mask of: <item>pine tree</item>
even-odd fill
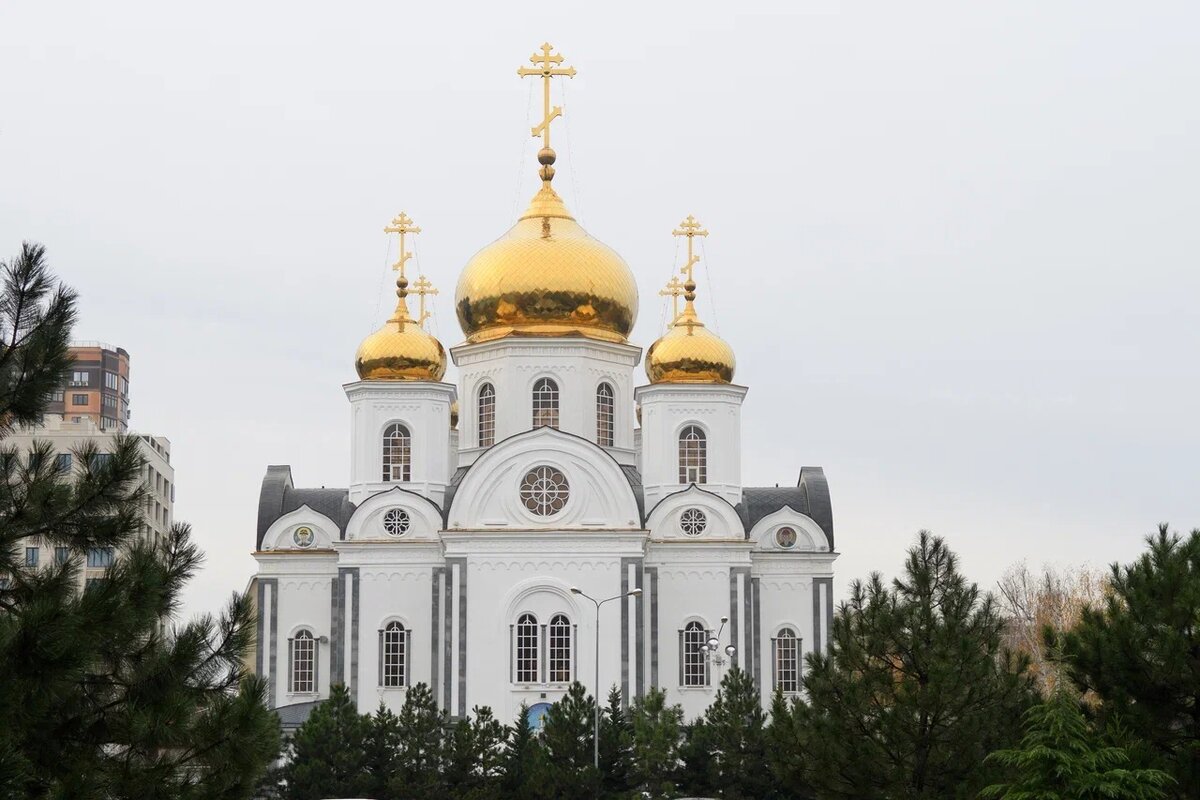
[[[538,768],[532,778],[537,791],[547,798],[595,798],[599,785],[599,778],[594,763],[594,723],[595,701],[579,682],[573,682],[563,697],[548,710],[540,737],[545,757],[538,760]]]
[[[502,758],[507,732],[502,724],[496,720],[489,707],[475,707],[471,718],[458,721],[451,726],[446,735],[446,753],[444,759],[444,773],[448,795],[459,800],[499,800],[502,795]]]
[[[1044,704],[1035,705],[1025,713],[1025,734],[1018,748],[996,751],[988,756],[988,761],[1006,768],[1013,776],[1011,782],[988,786],[980,796],[1002,800],[1057,800],[1064,797],[1073,800],[1158,800],[1167,796],[1163,789],[1174,781],[1164,772],[1151,769],[1130,769],[1131,755],[1122,747],[1106,746],[1099,735],[1089,726],[1074,695],[1060,685]]]
[[[331,687],[329,697],[316,706],[308,718],[295,732],[291,740],[287,766],[282,769],[281,796],[286,800],[321,800],[332,797],[354,797],[366,794],[369,788],[368,751],[370,720],[358,713],[353,700],[345,686],[338,684]]]
[[[1077,626],[1058,638],[1069,677],[1082,690],[1092,690],[1101,701],[1099,712],[1107,725],[1116,720],[1148,745],[1144,759],[1171,774],[1178,783],[1174,790],[1181,797],[1200,797],[1200,657],[1200,627],[1197,623],[1197,611],[1200,607],[1200,529],[1183,538],[1170,532],[1163,524],[1156,535],[1147,538],[1148,551],[1130,566],[1111,566],[1111,593],[1103,607],[1085,609]]]
[[[396,768],[390,783],[390,795],[397,800],[423,800],[437,795],[444,790],[443,774],[444,766],[443,755],[445,751],[443,739],[446,717],[438,708],[432,692],[425,683],[417,683],[408,689],[404,703],[398,715],[397,733],[399,746],[396,757]]]
[[[529,709],[526,703],[522,703],[512,726],[508,729],[506,742],[500,760],[500,780],[503,798],[514,800],[532,800],[538,797],[536,781],[543,755],[540,741],[529,726],[528,717]]]
[[[687,796],[711,796],[715,790],[711,788],[709,771],[712,754],[711,736],[703,716],[683,726],[679,755],[680,763],[677,773],[677,784],[681,792]]]
[[[708,785],[718,796],[727,800],[757,800],[766,796],[770,788],[770,777],[766,768],[765,735],[765,717],[758,688],[750,674],[734,666],[724,676],[714,700],[704,715],[705,728],[710,756],[707,769]]]
[[[776,691],[773,696],[766,732],[766,758],[773,785],[773,796],[785,800],[808,800],[815,796],[807,778],[807,765],[803,754],[808,750],[807,729],[804,724],[801,706],[798,700],[789,701],[782,692]]]
[[[254,617],[248,598],[235,596],[219,619],[206,616],[172,627],[183,588],[203,561],[186,525],[176,525],[161,546],[138,542],[145,496],[144,465],[136,436],[114,436],[106,458],[93,446],[76,449],[77,469],[67,476],[58,470],[51,446],[39,442],[23,453],[10,444],[0,444],[0,693],[0,784],[14,796],[90,798],[248,798],[278,750],[278,723],[264,705],[265,682],[247,674],[243,661],[252,642]],[[75,312],[75,294],[58,283],[47,266],[43,247],[26,244],[18,257],[4,265],[0,310],[0,438],[14,427],[37,422],[71,362],[67,348]],[[92,547],[110,547],[121,554],[102,580],[78,591],[78,565]],[[67,548],[73,557],[65,563],[27,569],[17,557],[21,543],[32,536],[42,544]]]
[[[627,797],[630,789],[630,775],[632,764],[632,734],[627,714],[622,707],[623,699],[620,691],[615,685],[610,688],[607,706],[602,712],[600,726],[600,744],[599,753],[602,797],[615,799]]]
[[[677,796],[677,776],[681,762],[680,753],[683,733],[682,729],[683,711],[679,705],[666,706],[666,692],[654,686],[645,695],[634,702],[630,714],[632,744],[630,782],[633,789],[649,800],[665,800]]]
[[[990,596],[984,596],[958,572],[956,558],[942,540],[922,532],[916,546],[910,549],[902,577],[887,588],[878,574],[852,585],[850,599],[841,605],[833,623],[828,653],[809,656],[803,683],[809,701],[796,709],[805,728],[807,775],[822,798],[971,798],[988,780],[979,765],[991,750],[1012,745],[1019,739],[1021,714],[1033,699],[1029,679],[1021,676],[1026,664],[1005,658],[1000,644],[1004,621]]]
[[[400,726],[398,717],[381,701],[374,714],[369,718],[365,740],[364,778],[361,791],[364,797],[382,799],[388,796],[390,784],[396,770],[396,761],[400,743]]]

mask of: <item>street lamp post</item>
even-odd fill
[[[643,593],[639,587],[622,594],[599,600],[588,595],[577,587],[570,587],[570,593],[586,598],[594,604],[596,613],[595,618],[595,708],[594,731],[594,767],[599,770],[599,741],[600,719],[599,688],[599,670],[600,620],[599,612],[602,605],[613,600],[639,596]]]

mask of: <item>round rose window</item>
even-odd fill
[[[557,469],[549,466],[540,466],[533,469],[525,475],[520,486],[520,499],[524,506],[533,513],[540,516],[548,516],[559,512],[565,505],[569,496],[569,484],[564,474]]]
[[[777,544],[782,548],[789,549],[795,546],[797,539],[797,535],[793,528],[787,527],[783,527],[778,530],[775,536]]]
[[[693,536],[698,536],[702,534],[706,528],[707,521],[704,512],[699,509],[693,508],[689,508],[684,511],[681,517],[681,528],[686,535]]]
[[[410,518],[408,513],[402,509],[394,508],[387,511],[384,516],[383,523],[384,529],[390,536],[398,536],[402,535],[408,531],[410,526]]]

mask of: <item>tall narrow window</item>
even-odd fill
[[[411,481],[411,437],[409,431],[403,424],[393,423],[385,431],[383,439],[382,474],[382,481]]]
[[[384,687],[402,687],[407,685],[407,670],[408,632],[399,621],[391,621],[380,632],[380,672],[380,685]]]
[[[685,687],[701,687],[709,685],[708,663],[704,653],[700,648],[706,643],[708,635],[703,625],[696,620],[687,624],[680,634],[681,644],[680,661],[681,685]]]
[[[495,441],[495,405],[496,399],[494,386],[490,383],[486,383],[479,389],[478,396],[477,412],[478,428],[478,447],[488,447],[493,445]]]
[[[558,614],[551,619],[549,630],[549,682],[554,683],[569,683],[572,679],[572,626],[566,615]]]
[[[774,689],[784,692],[798,692],[800,683],[799,658],[799,640],[793,630],[789,628],[783,628],[773,642],[774,656]]]
[[[539,683],[539,660],[538,655],[539,635],[537,619],[531,614],[523,614],[519,619],[515,628],[516,646],[516,662],[515,679],[517,683]]]
[[[596,398],[597,444],[609,447],[613,446],[614,432],[614,392],[612,386],[607,383],[601,383],[597,389]]]
[[[557,429],[559,425],[559,390],[557,384],[549,378],[542,378],[535,383],[532,396],[532,428],[547,426]]]
[[[290,691],[294,693],[308,693],[315,692],[316,676],[316,641],[311,632],[302,629],[290,642],[291,652]]]
[[[703,430],[695,425],[688,425],[681,431],[679,439],[679,483],[684,484],[706,484],[706,438]]]

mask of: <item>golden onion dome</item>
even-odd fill
[[[696,315],[691,300],[686,308],[675,320],[666,334],[653,343],[646,354],[645,369],[651,383],[716,383],[727,384],[732,382],[736,364],[734,353],[729,344],[706,328]]]
[[[458,429],[460,409],[458,401],[455,400],[451,402],[450,409],[450,429]]]
[[[406,298],[408,281],[401,275],[397,282],[398,301],[395,313],[382,327],[363,340],[356,353],[355,366],[359,377],[364,380],[391,380],[440,381],[447,368],[446,354],[442,344],[409,315]]]
[[[607,341],[624,342],[634,326],[638,308],[638,293],[635,278],[625,261],[613,250],[589,235],[574,219],[550,184],[552,156],[543,154],[543,185],[520,220],[503,236],[471,257],[458,280],[455,302],[458,320],[469,342],[487,341],[510,335],[541,336],[578,335]]]

